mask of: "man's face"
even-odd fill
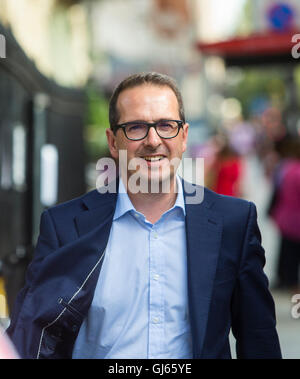
[[[164,139],[159,137],[154,128],[150,128],[148,135],[143,140],[135,141],[128,140],[121,129],[117,129],[116,136],[109,128],[107,131],[107,137],[110,150],[113,157],[118,160],[119,156],[120,150],[127,150],[127,168],[130,161],[134,158],[142,159],[142,165],[138,169],[127,170],[128,179],[133,174],[138,171],[139,175],[149,181],[150,180],[161,182],[174,179],[175,172],[178,166],[174,167],[174,158],[181,159],[183,153],[186,149],[188,130],[188,124],[184,124],[177,137],[170,139]],[[168,87],[147,84],[124,90],[120,93],[117,104],[117,108],[120,116],[119,121],[119,125],[131,121],[145,121],[151,123],[161,120],[180,120],[178,103],[175,93]],[[125,162],[119,162],[121,167]],[[155,160],[155,157],[160,158],[160,160]]]

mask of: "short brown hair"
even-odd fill
[[[109,105],[109,117],[110,127],[113,131],[118,122],[120,116],[117,108],[117,104],[118,98],[121,92],[127,89],[139,86],[146,84],[150,84],[158,86],[167,86],[173,91],[176,96],[178,103],[179,109],[179,113],[181,121],[185,122],[185,116],[183,103],[182,96],[174,79],[166,75],[154,72],[148,72],[144,73],[140,73],[132,75],[124,79],[115,89],[111,97]]]

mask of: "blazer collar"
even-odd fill
[[[75,217],[75,222],[79,236],[81,236],[100,226],[112,221],[115,209],[117,197],[118,185],[118,180],[111,184],[113,185],[112,189],[116,188],[116,190],[104,193],[99,193],[98,190],[94,190],[85,195],[82,200],[87,210]]]

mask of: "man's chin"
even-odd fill
[[[152,172],[145,173],[139,173],[137,181],[135,175],[130,177],[128,183],[129,191],[133,193],[141,192],[142,193],[170,193],[173,188],[174,178],[174,174],[167,173],[156,172]]]

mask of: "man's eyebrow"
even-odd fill
[[[166,118],[162,118],[152,121],[154,122],[150,122],[145,120],[136,120],[128,121],[121,124],[136,123],[149,123],[158,122],[162,121],[173,120],[173,118],[168,118],[164,117]]]
[[[126,122],[122,123],[124,124],[131,123],[144,123],[148,121],[142,120],[131,120]]]

